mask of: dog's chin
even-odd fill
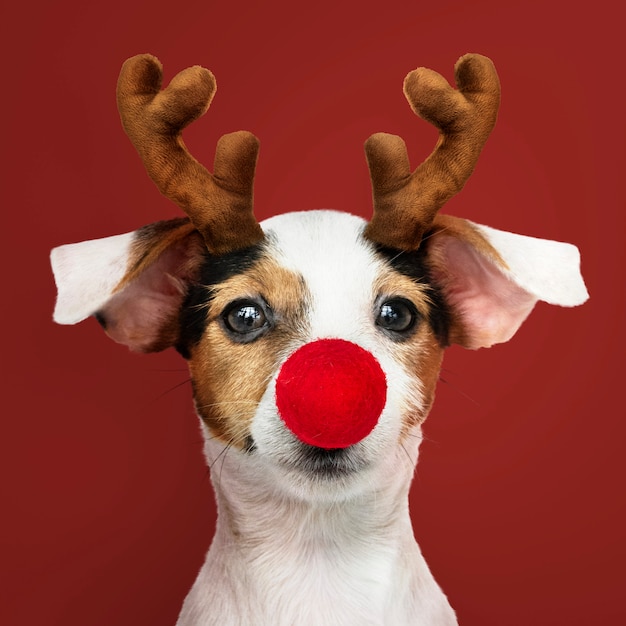
[[[326,449],[308,445],[302,444],[291,464],[295,468],[316,480],[336,481],[350,476],[365,470],[368,464],[354,449],[346,448]]]
[[[353,497],[363,491],[370,482],[370,476],[373,464],[365,458],[362,452],[354,447],[342,449],[324,449],[300,443],[295,449],[290,450],[290,454],[275,460],[275,472],[281,475],[280,486],[291,494],[303,499],[313,499],[317,501],[337,502]]]
[[[273,404],[262,405],[251,425],[246,450],[259,481],[264,474],[273,488],[287,496],[315,502],[341,502],[363,493],[376,485],[380,477],[380,467],[385,450],[379,439],[371,435],[348,447],[327,449],[302,442],[286,428]]]

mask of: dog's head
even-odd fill
[[[374,191],[374,216],[370,222],[341,212],[313,211],[281,215],[257,224],[252,213],[252,187],[258,144],[251,134],[240,132],[221,138],[212,175],[190,156],[180,138],[181,129],[206,110],[216,87],[212,75],[198,67],[184,71],[162,92],[160,64],[147,54],[127,61],[120,76],[118,98],[123,124],[157,185],[190,216],[153,224],[128,234],[63,246],[52,251],[52,262],[59,293],[54,320],[72,325],[94,314],[111,338],[137,351],[150,352],[174,346],[189,363],[196,406],[208,439],[233,448],[256,470],[287,479],[277,482],[301,494],[322,489],[345,494],[382,479],[408,450],[417,450],[419,428],[432,404],[443,352],[452,342],[473,349],[508,341],[539,299],[568,307],[581,303],[588,297],[579,272],[579,256],[575,246],[507,233],[437,213],[440,206],[463,186],[495,121],[500,86],[491,62],[474,54],[463,57],[456,68],[457,92],[437,74],[421,68],[407,77],[404,89],[414,110],[441,130],[441,139],[433,154],[411,174],[403,140],[383,133],[372,136],[365,145]]]

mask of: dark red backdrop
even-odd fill
[[[186,65],[201,64],[214,70],[220,88],[211,110],[185,137],[196,155],[210,165],[217,136],[243,127],[257,133],[262,144],[255,194],[258,217],[295,209],[330,207],[370,215],[370,188],[361,144],[373,131],[386,130],[406,137],[414,164],[431,150],[436,134],[412,115],[400,91],[404,74],[422,64],[450,75],[455,59],[470,50],[493,57],[504,85],[500,119],[469,185],[445,210],[503,229],[574,242],[582,249],[584,274],[593,298],[583,308],[564,310],[541,305],[510,344],[474,353],[450,350],[411,495],[416,534],[433,571],[457,609],[462,626],[612,625],[624,622],[624,411],[623,407],[624,201],[619,181],[624,174],[623,75],[618,70],[617,42],[623,38],[612,0],[600,0],[588,6],[552,0],[405,2],[215,2],[109,1],[105,3],[36,0],[2,9],[2,176],[4,318],[2,441],[1,623],[13,626],[170,626],[202,560],[214,527],[214,508],[183,363],[173,352],[139,357],[106,340],[93,320],[76,327],[58,327],[50,321],[55,292],[46,256],[58,244],[124,232],[179,212],[156,192],[120,128],[114,101],[116,75],[125,57],[150,50],[164,61],[167,79]]]

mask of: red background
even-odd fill
[[[55,293],[47,253],[55,245],[129,231],[150,222],[180,213],[153,188],[119,124],[114,97],[116,76],[124,58],[146,50],[162,58],[167,79],[189,64],[211,67],[220,85],[210,112],[185,135],[195,155],[210,166],[217,136],[243,127],[257,133],[262,145],[255,192],[259,218],[290,210],[329,207],[370,215],[370,190],[362,143],[373,132],[384,130],[405,136],[415,165],[431,151],[435,132],[414,117],[400,92],[403,76],[421,64],[451,76],[454,62],[463,53],[474,50],[493,57],[503,82],[501,117],[470,182],[445,210],[505,230],[570,241],[580,246],[591,301],[576,310],[539,306],[510,344],[476,352],[449,350],[411,496],[415,531],[426,558],[465,626],[626,624],[625,569],[623,354],[624,266],[624,89],[617,49],[623,39],[622,22],[607,0],[586,5],[556,0],[389,2],[198,2],[35,0],[2,8],[2,192],[4,285],[1,467],[1,623],[13,626],[170,626],[203,558],[214,527],[214,506],[183,361],[172,351],[152,356],[135,356],[106,339],[93,319],[73,328],[56,326],[50,321]]]

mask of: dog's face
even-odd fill
[[[578,253],[572,246],[504,233],[445,216],[438,217],[417,252],[403,252],[376,245],[363,236],[366,221],[347,214],[324,210],[282,215],[262,222],[265,237],[260,244],[223,255],[209,255],[197,231],[185,220],[173,220],[146,227],[130,234],[60,247],[52,253],[59,294],[55,319],[70,324],[93,314],[114,340],[146,353],[174,346],[188,360],[195,402],[208,441],[229,449],[257,472],[273,477],[276,487],[306,496],[340,498],[389,479],[394,467],[416,461],[420,427],[432,404],[444,348],[451,342],[474,348],[508,340],[538,300],[559,297],[564,305],[586,297],[578,272]]]
[[[327,211],[286,214],[258,224],[253,214],[253,181],[259,142],[252,134],[240,131],[219,139],[212,174],[188,154],[181,137],[182,129],[206,111],[216,90],[211,72],[197,66],[181,71],[163,91],[161,63],[149,54],[130,58],[123,66],[118,83],[118,106],[124,127],[156,185],[190,217],[146,226],[134,233],[62,247],[53,251],[52,262],[59,291],[55,320],[73,324],[93,314],[113,339],[141,352],[175,347],[188,360],[197,411],[206,430],[207,446],[220,445],[241,456],[242,467],[277,478],[276,484],[302,495],[321,492],[341,495],[379,486],[407,459],[416,460],[420,426],[432,403],[443,351],[450,342],[474,349],[510,339],[538,300],[565,305],[580,304],[587,296],[578,270],[579,256],[574,246],[513,235],[437,213],[446,200],[459,191],[471,173],[496,119],[500,96],[499,80],[490,59],[472,54],[463,56],[455,66],[456,91],[437,73],[421,68],[407,75],[403,90],[413,110],[440,130],[440,138],[431,156],[411,173],[406,148],[401,138],[378,132],[365,142],[375,210],[369,223],[349,215]]]
[[[440,328],[447,311],[435,308],[440,299],[424,273],[419,280],[399,272],[385,253],[361,237],[365,222],[345,213],[313,212],[280,216],[262,224],[268,240],[259,248],[247,251],[236,265],[247,268],[208,288],[201,281],[187,300],[183,320],[201,310],[203,329],[182,348],[189,360],[197,411],[213,437],[267,463],[271,470],[286,477],[285,484],[341,482],[345,486],[370,475],[381,458],[388,457],[408,438],[416,438],[416,428],[423,420],[431,404],[443,349],[445,330]],[[358,345],[370,354],[383,371],[384,404],[370,432],[354,444],[334,443],[337,415],[323,416],[330,421],[317,444],[315,431],[304,441],[290,429],[276,402],[281,399],[276,387],[285,363],[305,345],[331,339]],[[297,390],[302,394],[342,394],[345,390],[325,385],[323,371],[336,367],[333,355],[326,356],[322,342],[322,356],[304,366],[317,389]],[[352,355],[348,346],[348,385],[362,373],[361,354]],[[337,398],[304,398],[303,402],[318,402],[330,413]],[[349,414],[350,426],[357,431],[364,416]],[[368,394],[370,380],[359,381],[359,394]]]

